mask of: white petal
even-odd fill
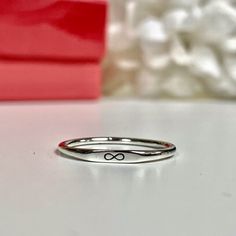
[[[144,64],[145,65],[150,68],[153,69],[163,69],[167,67],[170,63],[169,46],[169,44],[167,43],[142,43],[141,46],[141,50],[142,60]]]
[[[228,53],[236,53],[236,37],[231,37],[233,38],[229,38],[224,41],[221,48],[222,48],[222,50]]]
[[[190,70],[196,74],[200,76],[205,76],[216,79],[219,79],[221,75],[221,68],[219,63],[215,55],[214,51],[210,48],[206,46],[202,45],[194,45],[191,52],[191,61],[192,59]]]
[[[226,55],[228,56],[224,56],[224,62],[225,68],[227,72],[231,79],[232,78],[236,83],[236,55]]]
[[[109,25],[108,31],[109,35],[108,42],[108,46],[111,51],[122,51],[126,50],[131,47],[132,47],[135,42],[135,38],[129,36],[122,23],[120,22],[114,22]]]
[[[133,77],[133,73],[131,73],[128,71],[123,71],[116,67],[110,66],[104,72],[104,85],[103,90],[106,95],[123,96],[130,96],[134,95],[135,91],[134,90]]]
[[[181,97],[191,97],[196,96],[202,93],[202,88],[200,83],[190,74],[185,71],[175,72],[175,71],[166,77],[162,85],[162,91],[168,95],[170,96]]]
[[[189,16],[189,14],[186,10],[182,9],[174,9],[176,10],[169,11],[168,10],[163,19],[164,23],[168,30],[173,32],[177,31],[181,31],[185,30],[188,22]]]
[[[170,53],[172,61],[178,65],[182,66],[186,66],[190,64],[191,60],[190,56],[185,47],[182,41],[178,37],[174,37],[172,43]]]
[[[140,25],[138,29],[138,34],[141,41],[146,42],[157,42],[155,43],[165,42],[168,40],[168,36],[164,27],[163,23],[156,18],[152,17],[145,19]]]
[[[211,91],[216,95],[220,97],[226,97],[231,98],[236,97],[236,86],[234,82],[229,79],[225,77],[223,77],[220,81],[213,83],[215,82],[207,80],[206,82],[208,83],[209,89]]]
[[[144,96],[156,96],[160,94],[160,83],[161,77],[159,73],[148,70],[144,68],[140,70],[139,69],[136,80],[136,84],[137,90],[139,95]]]
[[[148,18],[150,19],[147,19],[141,24],[139,33],[140,37],[140,46],[143,64],[152,69],[162,69],[168,66],[170,62],[168,37],[161,22],[155,19],[155,20],[152,18]]]
[[[226,2],[217,0],[219,1],[213,1],[206,6],[203,10],[203,15],[201,20],[198,34],[199,38],[207,42],[220,43],[226,38],[230,36],[236,29],[236,9]]]
[[[169,2],[169,7],[174,7],[174,8],[178,7],[182,7],[187,8],[194,6],[192,5],[197,5],[195,4],[199,1],[197,0],[170,0],[166,1]]]

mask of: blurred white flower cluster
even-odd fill
[[[132,96],[136,95],[150,97],[203,97],[207,96],[236,98],[236,0],[110,0],[110,16],[108,30],[108,54],[105,60],[104,67],[104,91],[106,95],[128,96]]]

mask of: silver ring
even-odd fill
[[[62,142],[58,145],[58,149],[60,153],[69,157],[80,160],[92,162],[109,163],[142,163],[147,162],[156,161],[169,158],[173,156],[176,152],[176,148],[174,144],[167,142],[154,140],[144,139],[129,138],[117,137],[91,137],[89,138],[73,139]]]

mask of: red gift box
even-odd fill
[[[0,83],[0,98],[6,100],[45,99],[72,99],[85,98],[89,99],[98,97],[100,93],[100,67],[98,63],[71,63],[67,64],[53,63],[30,63],[12,62],[2,62],[0,65],[1,76]]]
[[[98,97],[100,90],[100,80],[101,76],[99,64],[104,52],[105,38],[106,2],[102,0],[78,1],[68,0],[64,1],[48,0],[29,1],[25,0],[5,0],[0,2],[0,95],[0,99],[55,99],[78,98],[93,98]]]

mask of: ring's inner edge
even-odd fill
[[[149,150],[163,150],[167,148],[166,145],[162,144],[154,143],[149,143],[138,141],[109,141],[94,141],[88,140],[86,141],[72,141],[67,143],[68,147],[78,149],[92,149],[97,150],[95,149],[104,150],[110,150],[117,149],[117,146],[121,151],[123,150],[134,150],[133,146],[137,148],[135,150],[139,151],[142,150],[146,151]]]

